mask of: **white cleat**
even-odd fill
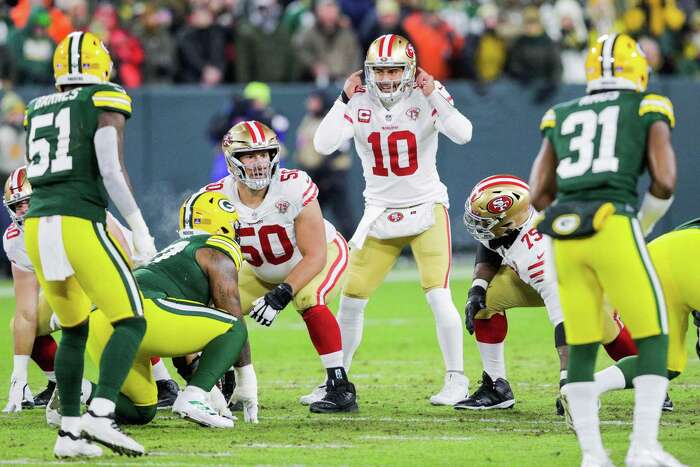
[[[430,397],[431,404],[436,405],[446,405],[453,406],[458,402],[468,397],[468,392],[469,380],[464,374],[453,372],[447,372],[445,376],[443,387],[439,393]]]
[[[83,437],[88,440],[97,442],[109,448],[113,451],[121,455],[134,456],[140,456],[145,453],[145,449],[138,443],[120,430],[114,419],[114,413],[107,416],[99,416],[89,409],[81,418],[81,428]]]
[[[228,404],[223,394],[219,388],[215,385],[212,389],[208,395],[208,400],[211,408],[223,417],[234,421],[235,422],[238,418],[230,412],[232,411],[228,408]]]
[[[102,449],[98,446],[77,435],[59,430],[54,449],[54,453],[55,457],[60,458],[89,457],[98,457],[103,454]]]
[[[53,393],[48,402],[45,409],[45,413],[46,421],[49,426],[53,428],[60,428],[62,418],[60,408],[60,402],[57,388]]]
[[[326,382],[324,382],[318,386],[310,393],[306,395],[300,397],[299,401],[303,406],[308,406],[315,402],[322,400],[326,395]]]
[[[588,453],[584,453],[582,458],[581,467],[615,467],[612,461],[607,454],[600,456],[596,456],[592,454]]]
[[[625,459],[625,465],[628,467],[689,467],[680,462],[671,454],[663,450],[660,444],[657,443],[656,445],[639,448],[630,447]]]
[[[185,390],[180,392],[172,408],[173,412],[181,417],[199,424],[203,426],[219,428],[233,428],[234,424],[233,420],[222,416],[209,405],[206,394],[202,391],[188,390],[190,387]]]

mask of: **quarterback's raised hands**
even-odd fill
[[[346,80],[343,87],[343,91],[349,100],[355,92],[355,90],[357,87],[362,85],[362,81],[361,76],[364,70],[358,70],[350,75]]]
[[[435,90],[435,85],[433,76],[428,73],[420,67],[417,67],[418,72],[415,79],[416,83],[421,90],[424,96],[429,96]]]

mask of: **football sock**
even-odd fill
[[[637,348],[630,334],[626,327],[622,327],[617,337],[612,341],[604,345],[606,351],[613,360],[617,361],[623,358],[637,354]]]
[[[55,364],[56,377],[60,400],[62,416],[65,417],[80,417],[80,400],[81,384],[84,366],[84,359],[85,347],[88,334],[88,322],[86,321],[81,324],[68,328],[63,328],[61,340],[56,353]]]
[[[62,431],[70,433],[74,435],[80,435],[81,430],[80,429],[80,416],[69,416],[63,415],[61,419],[61,429]]]
[[[599,343],[591,343],[593,344],[573,345],[569,345],[569,358],[567,371],[568,383],[579,382],[593,382],[594,378],[594,371],[597,352]]]
[[[621,369],[614,365],[600,371],[595,374],[595,381],[597,394],[601,394],[613,390],[625,389],[626,385],[626,380],[625,375]],[[635,358],[634,356],[629,358]]]
[[[45,336],[37,336],[34,341],[31,357],[44,372],[49,372],[54,371],[54,363],[57,345],[54,339],[50,334]]]
[[[343,355],[342,351],[338,351],[327,354],[319,355],[324,368],[329,369],[335,368],[343,366]]]
[[[338,323],[328,307],[325,305],[317,305],[306,310],[302,315],[302,317],[307,327],[310,338],[317,352],[321,357],[322,362],[326,368],[342,366],[342,347],[341,332]]]
[[[353,356],[362,341],[363,332],[364,310],[368,302],[368,299],[354,298],[341,295],[337,320],[341,331],[343,351],[343,367],[349,372]]]
[[[633,381],[635,389],[635,402],[633,420],[633,427],[631,439],[631,447],[648,447],[656,445],[663,402],[665,398],[668,386],[668,378],[654,374],[645,374],[636,377]]]
[[[30,357],[29,355],[14,355],[13,360],[13,369],[12,376],[16,379],[27,381],[28,377],[28,364]]]
[[[100,366],[98,385],[95,395],[96,398],[104,398],[114,402],[131,367],[136,353],[146,330],[146,321],[143,317],[125,319],[112,323],[114,330],[103,351],[100,361]]]
[[[569,382],[562,390],[567,399],[573,422],[579,443],[582,451],[598,457],[606,457],[599,428],[599,420],[597,402],[597,395],[595,383],[591,381],[585,382]]]
[[[500,314],[496,314],[488,319],[475,319],[475,334],[484,370],[493,380],[500,378],[506,379],[506,375],[504,351],[505,346],[504,342],[507,332],[507,319],[505,315]]]
[[[622,359],[616,362],[615,366],[622,374],[624,378],[624,388],[628,389],[633,387],[633,379],[637,376],[638,364],[638,356],[631,356]]]
[[[152,369],[155,381],[168,380],[172,379],[169,373],[167,368],[161,358],[157,358],[157,363],[153,363],[153,358],[151,359],[152,365]]]
[[[124,395],[120,393],[117,399],[115,413],[117,424],[132,424],[141,425],[149,423],[155,416],[157,411],[157,405],[139,406],[134,405],[133,402]]]
[[[55,371],[45,371],[44,373],[48,381],[56,383]]]
[[[224,374],[238,359],[240,353],[248,337],[247,329],[242,325],[238,323],[233,326],[225,333],[218,336],[210,341],[204,348],[201,354],[198,365],[189,382],[189,386],[194,386],[208,393],[216,383]]]
[[[433,312],[435,318],[438,341],[443,357],[446,371],[463,373],[464,368],[463,359],[463,334],[461,317],[452,300],[450,289],[442,288],[435,288],[426,293],[426,299]]]
[[[637,375],[643,375],[652,374],[667,377],[667,371],[668,337],[665,333],[659,335],[638,339],[635,342],[637,346],[639,357],[637,361]]]
[[[89,406],[89,410],[99,416],[106,416],[111,414],[115,412],[116,407],[116,403],[114,401],[100,397],[95,397],[91,402]]]
[[[80,401],[84,404],[88,404],[91,400],[97,386],[89,380],[83,379],[81,385],[81,396]]]

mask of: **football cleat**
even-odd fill
[[[669,412],[675,411],[674,410],[674,406],[673,402],[670,398],[670,397],[667,393],[664,401],[662,407],[662,411]]]
[[[350,412],[354,412],[358,411],[358,406],[356,400],[356,391],[354,385],[348,381],[343,379],[330,379],[326,385],[326,394],[321,400],[311,403],[309,407],[312,413],[327,413]]]
[[[555,404],[556,410],[556,415],[562,417],[565,415],[565,411],[561,400],[561,397],[557,397]]]
[[[206,395],[203,391],[186,390],[180,392],[172,408],[173,412],[181,417],[194,422],[202,426],[221,428],[233,428],[234,424],[233,420],[220,415],[218,412],[211,407]]]
[[[46,388],[34,397],[34,407],[39,408],[46,407],[54,392],[56,388],[56,383],[52,381],[48,381]]]
[[[97,442],[109,448],[113,451],[121,455],[134,456],[141,456],[146,452],[142,446],[122,431],[116,423],[114,413],[104,416],[97,415],[89,409],[81,418],[81,425],[82,435],[86,440]]]
[[[303,405],[307,406],[313,403],[321,400],[325,397],[326,393],[326,387],[327,383],[324,383],[318,386],[310,393],[306,395],[300,397],[299,401]]]
[[[431,396],[430,401],[432,405],[448,405],[452,406],[463,399],[468,396],[468,389],[469,381],[467,377],[461,373],[451,372],[447,372],[444,381],[444,386],[438,394]]]
[[[508,382],[502,378],[498,378],[494,382],[485,370],[482,374],[482,385],[470,396],[454,404],[455,409],[481,410],[502,409],[512,408],[515,404],[515,400],[511,389]]]
[[[582,458],[581,467],[616,467],[606,453],[602,456],[596,456],[592,454],[588,453],[584,453]]]
[[[59,430],[54,449],[54,456],[58,458],[89,457],[98,457],[103,454],[102,449],[98,446],[77,435],[61,430]]]
[[[61,415],[59,395],[57,390],[52,393],[52,394],[46,406],[45,411],[45,415],[46,421],[49,426],[53,428],[60,428],[62,416]]]
[[[689,467],[680,462],[668,452],[664,451],[660,444],[656,443],[655,445],[642,447],[638,448],[631,446],[626,456],[625,461],[626,467]]]
[[[178,395],[179,387],[177,383],[171,379],[163,380],[156,381],[158,392],[158,396],[157,409],[164,409],[172,407]]]

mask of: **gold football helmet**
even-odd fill
[[[22,166],[12,171],[8,177],[5,184],[4,191],[3,203],[9,213],[12,220],[19,227],[23,222],[24,214],[18,215],[16,212],[17,205],[22,202],[30,199],[32,192],[32,188],[27,178],[26,171],[26,167]]]
[[[641,92],[647,89],[649,74],[649,65],[643,52],[635,40],[626,34],[608,34],[599,37],[595,44],[590,48],[585,62],[587,85],[587,92],[610,89],[629,89]]]
[[[391,34],[385,34],[374,40],[368,49],[364,66],[366,83],[369,92],[378,98],[386,107],[391,107],[403,97],[408,96],[412,93],[415,81],[416,67],[416,55],[412,44],[405,38],[399,35]],[[375,75],[375,68],[403,68],[403,73],[401,79],[397,81],[385,81],[377,82]]]
[[[61,90],[60,86],[74,84],[96,84],[109,82],[113,62],[107,49],[100,39],[90,32],[74,31],[61,41],[55,50],[53,60],[54,75],[56,88]]]
[[[253,190],[260,190],[265,188],[272,182],[272,177],[276,175],[279,162],[280,145],[276,133],[263,123],[256,121],[243,121],[232,127],[224,136],[222,142],[222,147],[226,160],[229,172],[241,182]],[[269,161],[262,163],[257,162],[252,165],[244,165],[239,158],[247,153],[267,151],[269,155]]]
[[[239,218],[236,208],[226,196],[219,192],[213,191],[200,191],[188,197],[180,208],[178,232],[181,238],[199,234],[218,234],[227,236],[238,242]]]
[[[529,187],[525,181],[512,175],[501,174],[485,178],[477,183],[470,194],[465,204],[464,223],[469,233],[477,240],[486,241],[501,237],[523,226],[534,212],[530,205]]]

